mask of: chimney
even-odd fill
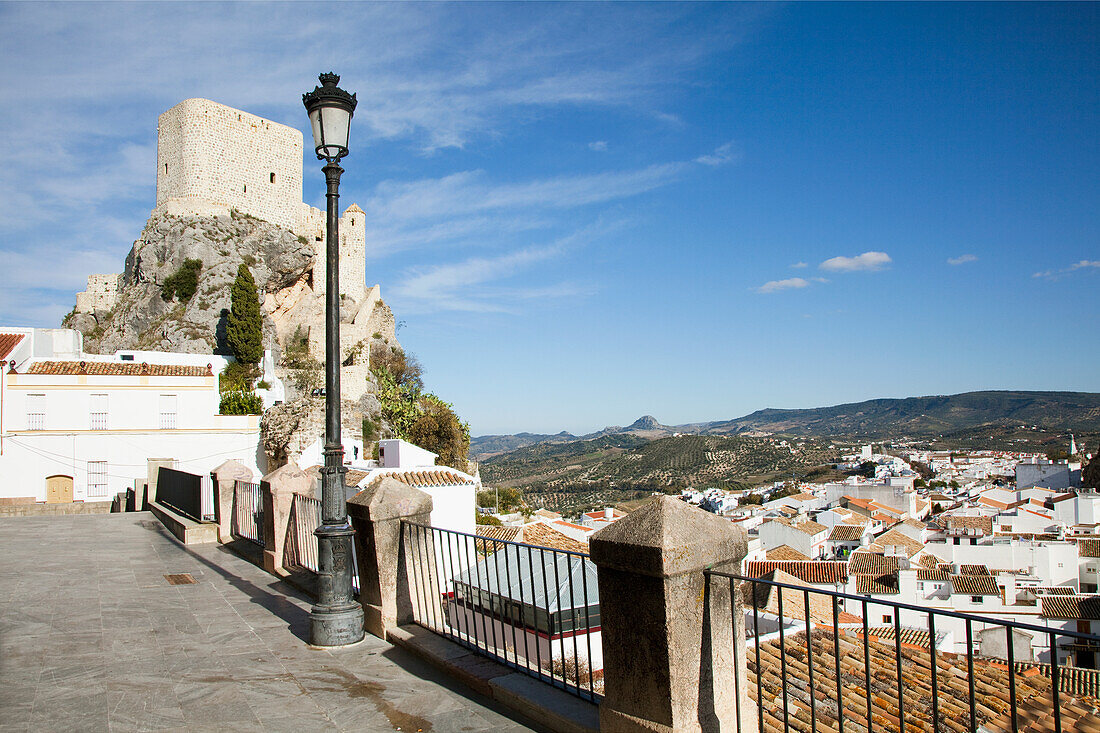
[[[611,521],[614,517],[614,511],[612,507],[609,506],[604,509],[604,518]]]

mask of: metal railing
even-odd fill
[[[403,521],[402,538],[410,557],[414,620],[418,625],[515,669],[585,699],[598,703],[603,693],[603,661],[596,568],[586,554],[505,541]]]
[[[294,493],[288,536],[287,564],[307,569],[315,573],[318,571],[318,542],[313,532],[321,525],[321,502],[317,498]]]
[[[204,521],[203,482],[201,476],[161,466],[158,471],[156,494],[156,500],[189,518],[200,522]]]
[[[706,570],[707,583],[726,583],[742,592],[744,615],[734,619],[734,635],[744,623],[746,659],[734,662],[747,668],[747,690],[737,690],[740,699],[754,701],[759,731],[959,731],[1077,730],[1086,720],[1095,721],[1095,700],[1083,705],[1067,691],[1062,677],[1067,666],[1063,649],[1092,649],[1100,638],[1090,634],[896,602],[864,596]],[[884,625],[869,621],[880,614]]]
[[[246,482],[237,480],[234,484],[233,510],[231,528],[231,534],[235,537],[248,540],[261,546],[264,546],[263,526],[264,528],[262,494],[258,483]]]
[[[315,497],[294,493],[292,508],[287,530],[287,540],[285,552],[285,565],[317,573],[319,569],[318,550],[318,541],[314,532],[322,523],[321,501]],[[360,589],[358,570],[357,550],[353,542],[352,547],[352,587],[357,594]]]

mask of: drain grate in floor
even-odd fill
[[[179,585],[196,584],[197,582],[193,576],[189,573],[180,573],[178,574],[165,574],[164,577],[170,585]]]

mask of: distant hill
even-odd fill
[[[512,451],[529,445],[546,443],[550,444],[577,441],[578,437],[565,431],[554,435],[524,432],[512,435],[491,435],[479,436],[471,438],[470,455],[477,460],[483,460],[491,456]]]
[[[899,399],[880,399],[821,408],[788,410],[766,409],[732,420],[707,424],[701,432],[712,434],[738,433],[753,430],[791,435],[852,437],[878,440],[905,437],[924,438],[985,426],[1038,426],[1051,430],[1090,432],[1100,430],[1100,393],[1021,391],[982,391],[946,396],[930,396]]]
[[[962,433],[1004,432],[1009,429],[1038,427],[1048,432],[1094,433],[1100,431],[1100,393],[1035,391],[981,391],[953,395],[871,400],[827,407],[804,409],[764,409],[736,419],[668,426],[647,415],[626,427],[612,426],[582,437],[565,432],[554,435],[519,434],[512,436],[482,436],[471,439],[471,454],[480,459],[539,443],[563,443],[609,436],[627,435],[653,440],[676,434],[731,435],[760,432],[793,436],[846,438],[854,440],[925,439]]]
[[[839,458],[839,449],[828,441],[813,439],[782,439],[742,436],[718,436],[684,435],[650,440],[625,433],[566,443],[529,445],[488,459],[480,465],[482,479],[493,485],[521,487],[535,505],[562,508],[639,498],[653,491],[667,491],[686,486],[721,486],[733,489],[749,487],[763,482],[795,476],[808,479],[820,475],[826,478],[836,474],[827,467]]]

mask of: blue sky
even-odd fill
[[[1017,388],[1100,391],[1097,290],[1100,285],[1100,5],[1096,4],[338,4],[0,3],[0,205],[0,324],[57,326],[89,273],[118,271],[154,203],[156,115],[184,98],[207,97],[308,131],[300,99],[321,71],[336,70],[359,99],[341,193],[368,213],[368,284],[377,283],[403,325],[398,338],[424,362],[428,387],[453,403],[475,433],[588,431],[650,413],[667,424],[735,417],[763,407],[808,407],[873,398]],[[315,161],[306,160],[306,201],[322,206],[323,180]]]

